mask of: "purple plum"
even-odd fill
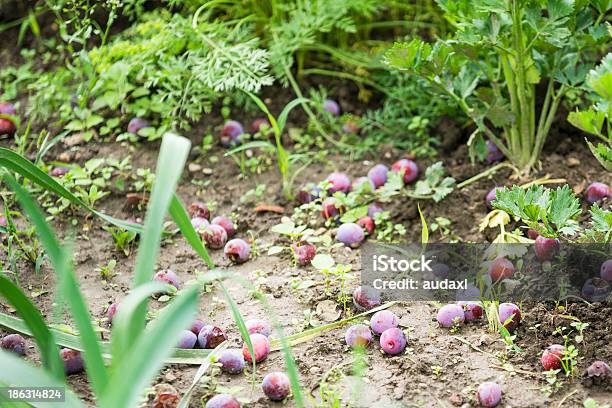
[[[465,314],[463,308],[457,304],[448,304],[439,309],[437,316],[437,321],[441,327],[448,328],[455,327],[461,325],[465,320]]]
[[[375,334],[380,335],[388,329],[398,327],[399,323],[398,317],[392,312],[388,310],[382,310],[375,313],[372,317],[370,321],[370,325],[372,330]]]
[[[395,355],[401,353],[405,350],[407,342],[403,331],[398,328],[394,327],[386,330],[381,334],[380,339],[380,345],[383,351],[388,354]]]
[[[471,321],[479,319],[483,317],[484,313],[483,307],[480,302],[468,301],[460,301],[456,303],[463,308],[465,319],[465,321]]]
[[[216,326],[210,325],[205,325],[200,331],[197,337],[198,345],[203,349],[214,349],[220,344],[227,340],[227,336],[222,329]]]
[[[586,299],[591,301],[598,302],[602,301],[606,299],[611,290],[611,284],[607,281],[597,277],[586,280],[586,281],[582,289],[582,294]]]
[[[211,224],[221,226],[226,231],[227,235],[228,238],[232,238],[235,234],[236,232],[236,228],[234,224],[231,219],[228,218],[223,216],[216,216],[211,222]]]
[[[109,324],[113,325],[112,324],[114,317],[118,311],[119,305],[118,303],[112,303],[108,308],[107,313],[107,317]]]
[[[345,334],[345,340],[347,345],[352,348],[357,347],[367,347],[371,343],[372,339],[372,334],[370,330],[366,325],[362,324],[357,324],[349,327]]]
[[[220,142],[223,146],[228,147],[236,145],[240,143],[240,138],[244,131],[243,127],[239,122],[232,120],[226,122],[221,131],[220,138]]]
[[[612,378],[612,369],[606,362],[602,361],[595,361],[586,369],[585,376],[589,378],[597,377],[600,378]]]
[[[324,111],[329,113],[333,116],[339,116],[340,114],[340,107],[338,103],[330,99],[326,99],[323,103],[323,109]]]
[[[365,237],[364,231],[358,224],[352,223],[345,223],[339,227],[336,235],[336,239],[346,245],[352,248],[358,248],[363,241]]]
[[[5,118],[0,118],[0,135],[4,135],[13,136],[16,131],[16,124],[11,119]],[[7,115],[16,116],[17,114],[15,107],[9,103],[0,103],[0,114]]]
[[[379,188],[385,184],[387,180],[388,171],[389,171],[388,167],[382,164],[377,164],[368,171],[368,177],[373,184],[375,188]]]
[[[487,155],[486,160],[490,163],[496,162],[501,160],[505,157],[504,155],[498,147],[491,140],[487,140],[486,144],[487,150]]]
[[[344,173],[338,172],[334,172],[329,174],[326,180],[331,184],[328,190],[330,194],[340,191],[346,193],[350,192],[351,186],[351,182],[349,177]]]
[[[487,208],[492,209],[492,201],[496,199],[496,193],[498,189],[502,190],[502,187],[495,187],[489,191],[486,196],[485,199],[487,207]]]
[[[360,286],[354,291],[353,296],[353,302],[357,309],[362,310],[369,310],[379,306],[382,304],[380,292],[370,286]]]
[[[554,238],[547,238],[540,235],[535,239],[534,248],[536,256],[540,261],[547,261],[553,259],[553,257],[559,253],[560,249],[560,243],[558,239]]]
[[[136,117],[136,118],[131,119],[127,127],[127,132],[136,135],[144,128],[150,127],[150,126],[149,122],[144,119]]]
[[[0,343],[0,347],[4,350],[12,352],[18,355],[24,356],[26,353],[26,346],[25,339],[21,335],[17,334],[10,334],[3,337]]]
[[[232,263],[238,264],[246,262],[250,258],[251,250],[250,246],[244,240],[240,239],[232,239],[225,244],[224,253],[225,257],[229,259]]]
[[[484,407],[493,407],[497,406],[500,402],[502,397],[502,392],[501,388],[497,383],[493,382],[485,382],[480,384],[477,390],[477,397],[480,404]]]
[[[162,270],[158,272],[155,274],[153,279],[156,281],[163,282],[171,285],[178,289],[180,288],[178,276],[171,270],[169,269],[165,269],[167,270]]]
[[[352,182],[351,189],[353,191],[357,191],[363,188],[370,189],[364,191],[371,191],[375,190],[375,187],[371,180],[367,177],[359,177]],[[361,187],[365,185],[369,187]]]
[[[201,233],[202,231],[210,225],[209,221],[205,218],[199,217],[195,217],[191,219],[191,223],[194,228],[197,231]]]
[[[358,224],[363,230],[366,236],[369,236],[373,234],[375,229],[375,225],[374,220],[370,217],[368,216],[360,218],[357,222],[357,226]]]
[[[600,201],[606,198],[610,198],[612,195],[612,190],[608,185],[599,182],[595,182],[588,186],[586,191],[587,201],[592,204]]]
[[[266,359],[270,351],[270,345],[269,341],[267,337],[263,335],[258,333],[250,334],[250,339],[253,346],[255,361],[258,363]],[[242,350],[243,357],[250,363],[252,363],[252,359],[247,344],[245,343]]]
[[[512,303],[501,303],[498,308],[498,312],[500,324],[504,325],[507,330],[511,331],[515,330],[518,326],[520,322],[522,317],[521,312],[518,306]]]
[[[316,255],[316,248],[314,245],[307,243],[295,243],[291,245],[295,261],[298,265],[303,266],[308,265]]]
[[[312,183],[308,183],[300,189],[296,195],[298,201],[303,204],[309,203],[313,201],[318,197],[320,192],[320,188],[316,184]]]
[[[262,389],[264,393],[270,400],[275,401],[281,401],[287,397],[288,397],[291,392],[291,388],[290,381],[288,377],[285,373],[281,372],[271,372],[265,376],[262,382]]]
[[[80,351],[70,349],[66,348],[60,349],[60,355],[64,363],[65,371],[67,375],[75,374],[84,371],[84,362]]]
[[[215,249],[219,249],[224,247],[227,241],[228,237],[227,233],[225,229],[219,225],[212,224],[200,230],[200,234],[203,240],[209,248]]]
[[[199,319],[195,319],[190,328],[191,331],[197,336],[200,332],[202,329],[202,328],[206,326],[205,322]]]
[[[218,394],[213,397],[206,402],[205,408],[240,408],[241,406],[237,399],[233,396],[228,394]]]
[[[537,231],[532,229],[528,229],[527,234],[528,238],[534,240],[540,235]]]
[[[188,212],[191,219],[198,217],[203,218],[207,220],[210,220],[210,211],[207,205],[203,203],[199,202],[193,202],[189,207]]]
[[[417,179],[418,175],[418,168],[417,164],[413,161],[408,159],[401,159],[392,164],[391,171],[401,174],[403,179],[404,184],[409,184],[413,182]]]
[[[70,172],[70,171],[71,170],[66,167],[54,167],[49,173],[50,176],[58,178],[65,176],[66,174]]]
[[[602,263],[600,270],[600,275],[602,279],[608,282],[612,282],[612,259],[609,259]]]
[[[262,319],[250,319],[245,322],[245,324],[249,334],[253,334],[258,333],[263,335],[269,337],[271,330],[270,324],[266,321]]]
[[[493,283],[498,282],[504,279],[508,279],[512,277],[515,271],[515,267],[511,261],[504,257],[501,257],[494,260],[489,267],[489,274]]]
[[[551,370],[557,370],[562,368],[562,362],[563,356],[565,349],[563,345],[557,344],[552,344],[545,349],[541,357],[540,361],[544,370],[548,371]]]
[[[368,207],[368,211],[367,215],[373,219],[375,218],[375,214],[379,213],[384,212],[383,208],[374,204],[370,204]]]
[[[179,341],[176,347],[182,349],[193,349],[198,339],[196,335],[190,330],[184,330],[181,332],[181,336]]]
[[[321,213],[324,219],[334,218],[339,215],[343,211],[343,207],[336,198],[332,197],[328,197],[323,201]]]
[[[221,363],[221,370],[229,374],[238,374],[243,372],[245,365],[245,360],[242,354],[242,351],[238,349],[225,349],[221,354],[218,360],[219,363]]]

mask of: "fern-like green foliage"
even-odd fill
[[[505,188],[496,190],[496,198],[492,203],[493,208],[502,210],[524,222],[528,227],[535,230],[545,237],[558,237],[562,235],[575,235],[579,229],[577,218],[581,213],[580,201],[568,185],[552,190],[539,185],[534,185],[526,189],[516,186],[511,189]]]

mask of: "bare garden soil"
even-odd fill
[[[501,407],[578,407],[589,396],[601,402],[612,402],[612,386],[583,384],[579,375],[595,360],[612,361],[612,305],[571,303],[561,310],[551,303],[523,304],[524,317],[515,342],[523,351],[503,363],[494,355],[506,350],[500,335],[487,333],[485,321],[464,326],[457,334],[438,327],[434,317],[439,305],[434,302],[410,302],[391,306],[409,335],[407,352],[398,356],[383,355],[375,343],[368,348],[364,382],[361,386],[351,375],[353,358],[344,341],[344,327],[329,330],[293,347],[303,387],[318,402],[321,398],[321,384],[330,393],[348,397],[353,389],[359,391],[359,407],[413,406],[426,407],[476,406],[475,389],[482,381],[498,381],[504,392]],[[288,335],[308,329],[308,318],[324,300],[328,300],[322,275],[312,267],[296,268],[288,257],[268,256],[265,248],[280,239],[270,228],[292,213],[293,203],[287,203],[276,189],[280,182],[275,169],[244,179],[233,159],[224,157],[220,147],[203,156],[193,154],[189,162],[200,164],[185,170],[178,192],[184,202],[215,201],[218,207],[213,214],[234,215],[239,227],[238,236],[249,239],[257,237],[260,248],[256,258],[240,266],[230,266],[219,251],[212,251],[213,258],[222,268],[226,267],[248,279],[262,290]],[[105,318],[108,305],[125,297],[131,282],[136,250],[128,257],[117,251],[109,234],[101,229],[103,222],[78,211],[56,219],[56,230],[65,237],[76,233],[76,267],[81,286],[93,316],[106,328]],[[479,232],[478,225],[487,212],[483,196],[494,186],[530,181],[509,179],[511,170],[503,170],[455,192],[439,203],[421,202],[426,220],[442,217],[451,220],[451,233],[466,241],[485,242],[494,238],[495,231]],[[604,172],[587,149],[581,137],[558,127],[552,133],[540,170],[530,176],[530,180],[548,175],[553,178],[564,178],[579,194],[593,181],[612,183],[612,177]],[[562,340],[552,332],[560,325],[569,326],[568,314],[590,324],[580,347],[578,375],[549,398],[541,391],[545,384],[539,359],[544,347]],[[233,390],[248,407],[282,406],[265,398],[258,385],[266,373],[285,369],[281,352],[273,352],[257,367],[255,387],[252,392],[250,373],[236,376],[220,374],[198,389],[192,403],[194,407],[203,406],[199,400],[210,395],[211,384]],[[135,146],[112,143],[87,143],[71,148],[64,146],[53,151],[46,160],[69,158],[79,164],[92,157],[133,157],[133,167],[154,167],[159,145],[152,143]],[[330,171],[341,170],[354,177],[363,175],[376,162],[391,163],[403,154],[383,146],[378,154],[358,161],[350,161],[340,155],[328,158],[325,164],[315,164],[299,177],[304,181],[321,181]],[[163,241],[158,268],[172,268],[184,284],[208,269],[181,237]],[[460,182],[486,169],[485,165],[469,163],[463,137],[468,130],[459,130],[447,124],[444,131],[458,133],[455,143],[446,146],[438,159],[443,160],[447,172]],[[225,329],[232,347],[242,347],[240,336],[221,293],[211,288],[211,292],[202,294],[199,317]],[[46,264],[38,275],[30,264],[22,263],[18,280],[26,291],[43,293],[34,300],[51,322],[54,285],[54,275]],[[388,206],[395,221],[406,225],[408,242],[420,241],[421,226],[415,201],[401,199]],[[227,284],[245,319],[268,317],[250,292],[233,282]],[[197,370],[196,366],[170,365],[162,371],[156,383],[169,383],[181,392],[187,388]],[[263,182],[270,189],[263,202],[284,207],[284,214],[254,212],[254,204],[240,204],[240,197]],[[119,218],[142,217],[144,212],[127,208],[125,195],[116,192],[98,204],[98,209]],[[349,293],[359,284],[360,251],[344,248],[333,254],[338,262],[352,264],[354,277]],[[104,282],[94,269],[116,258],[118,275],[109,283]],[[83,373],[70,377],[70,383],[80,395],[91,396]],[[187,133],[195,145],[200,145],[203,125]],[[35,343],[29,339],[28,358],[36,360]],[[314,281],[312,286],[295,288],[295,282]],[[221,123],[221,118],[211,119],[209,114],[207,126]],[[0,303],[1,312],[14,312],[4,304]],[[431,240],[441,240],[441,235],[433,232]],[[158,308],[164,305],[153,300],[153,307]],[[430,163],[418,162],[422,170]],[[206,160],[215,155],[219,161]],[[284,406],[294,406],[290,399]]]

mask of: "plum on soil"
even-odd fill
[[[225,349],[221,354],[218,361],[221,365],[221,369],[225,372],[231,374],[238,374],[244,371],[245,364],[245,360],[243,356],[242,351],[238,349]]]
[[[345,223],[339,227],[336,235],[336,239],[346,245],[352,248],[357,248],[363,241],[365,237],[364,231],[358,224],[352,223]]]
[[[232,220],[226,217],[222,216],[218,216],[213,218],[211,222],[212,225],[217,225],[222,227],[226,231],[227,235],[228,238],[232,238],[234,236],[236,232],[236,228]]]
[[[270,324],[266,321],[262,319],[250,319],[245,322],[245,324],[249,334],[253,334],[258,333],[263,335],[269,337],[271,331]]]
[[[382,310],[377,312],[371,317],[370,321],[370,325],[374,334],[381,335],[385,330],[398,327],[399,323],[398,317],[392,312],[388,310]]]
[[[345,333],[345,340],[346,344],[350,347],[366,347],[371,343],[372,339],[372,334],[370,330],[366,325],[362,324],[356,324],[348,328]]]
[[[497,406],[500,402],[502,397],[502,392],[501,388],[497,383],[493,382],[485,382],[480,384],[477,390],[477,397],[480,404],[484,407],[488,407],[488,408]]]
[[[379,306],[382,304],[380,292],[370,286],[359,286],[353,293],[353,302],[357,309],[362,310],[369,310]]]
[[[405,350],[407,342],[403,331],[398,328],[394,327],[386,330],[381,334],[380,339],[380,345],[383,351],[388,354],[395,355],[401,353]]]
[[[232,239],[225,244],[224,253],[225,257],[229,259],[232,263],[238,264],[246,262],[250,258],[251,250],[250,245],[241,239]]]
[[[277,401],[281,401],[290,395],[291,389],[290,381],[288,377],[285,373],[281,372],[272,372],[265,376],[262,382],[262,389],[264,393],[270,400]]]
[[[176,347],[182,349],[193,349],[198,339],[196,335],[190,330],[184,330],[181,332],[181,336],[178,343]]]
[[[499,321],[508,331],[512,331],[516,329],[520,322],[522,317],[521,312],[518,306],[512,303],[503,303],[499,305],[498,310]]]
[[[417,179],[419,173],[417,164],[413,161],[408,159],[401,159],[392,164],[391,171],[402,174],[403,183],[409,184],[413,182]]]
[[[465,315],[464,310],[460,305],[456,304],[447,304],[438,311],[436,319],[440,326],[446,328],[454,327],[464,323],[465,319]]]
[[[226,340],[227,340],[227,336],[222,329],[216,326],[210,325],[205,325],[200,331],[197,337],[198,343],[201,349],[213,349]]]
[[[218,394],[213,397],[206,402],[205,408],[240,408],[240,404],[237,399],[233,396],[228,394]]]
[[[25,339],[19,334],[10,334],[3,337],[0,343],[0,347],[4,350],[12,352],[18,355],[24,356],[26,353],[26,346]]]
[[[255,333],[250,335],[250,339],[253,346],[255,361],[258,363],[266,359],[270,351],[270,345],[269,341],[267,337],[259,333]],[[252,363],[252,359],[247,344],[245,343],[242,350],[243,357],[250,363]]]

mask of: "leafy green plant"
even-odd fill
[[[109,369],[105,365],[101,345],[94,330],[84,298],[79,289],[72,265],[70,252],[60,244],[35,203],[11,175],[5,172],[4,180],[16,194],[22,206],[34,224],[56,273],[63,298],[67,302],[80,335],[88,377],[98,405],[102,407],[132,406],[139,400],[141,390],[155,375],[170,355],[178,339],[180,330],[192,322],[197,304],[198,293],[195,287],[187,288],[172,301],[145,330],[146,303],[149,297],[163,289],[165,285],[150,281],[159,249],[163,218],[171,203],[175,187],[189,150],[189,143],[185,138],[169,135],[164,138],[157,168],[159,183],[155,186],[147,215],[139,253],[136,263],[134,285],[131,293],[122,303],[122,307],[115,316],[110,354],[112,358]],[[44,369],[35,369],[26,363],[4,352],[0,353],[4,365],[14,368],[1,374],[0,382],[4,384],[31,385],[59,385],[63,379],[57,349],[53,351],[55,342],[45,329],[45,323],[31,308],[16,300],[14,295],[11,301],[32,331],[43,332],[41,339],[46,340],[46,346],[41,347],[41,352],[49,354],[55,363],[49,363]],[[70,406],[85,406],[68,391]],[[133,381],[127,382],[123,380],[128,373]]]
[[[439,93],[458,106],[478,126],[470,146],[483,146],[473,140],[490,139],[520,170],[527,172],[536,164],[562,98],[568,89],[580,85],[586,76],[588,51],[606,37],[606,30],[601,21],[612,6],[606,1],[551,0],[547,2],[531,0],[439,0],[439,4],[445,12],[445,17],[457,28],[455,33],[449,40],[440,40],[432,45],[419,39],[395,44],[386,54],[386,62],[390,67],[414,74],[424,79]],[[543,81],[546,85],[546,93],[541,110],[536,110],[536,87]]]
[[[514,185],[512,189],[505,188],[497,190],[496,198],[492,203],[493,207],[504,211],[512,216],[517,217],[529,227],[545,237],[557,238],[563,235],[573,236],[580,230],[577,219],[581,211],[580,202],[568,185],[551,190],[539,185],[534,185],[526,189]]]
[[[599,138],[603,143],[594,144],[587,140],[587,144],[594,155],[604,168],[608,171],[612,171],[612,53],[608,53],[603,59],[600,65],[590,71],[587,77],[586,85],[595,95],[595,102],[585,110],[579,110],[575,112],[571,112],[568,117],[568,121],[575,126],[580,129]]]

